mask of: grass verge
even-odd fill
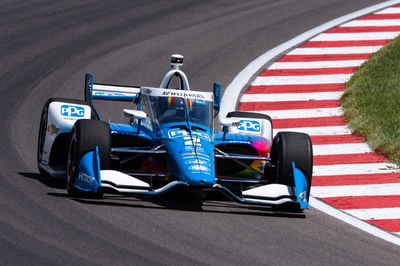
[[[399,164],[400,162],[400,38],[396,38],[383,48],[371,56],[369,60],[362,65],[356,72],[346,86],[345,92],[341,99],[341,103],[344,109],[345,116],[348,121],[350,126],[357,134],[365,137],[372,148],[379,152],[383,153],[389,160]]]

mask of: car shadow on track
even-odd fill
[[[65,180],[51,177],[45,176],[39,173],[23,172],[18,172],[18,174],[24,177],[36,180],[40,182],[46,186],[52,188],[61,189],[65,189]]]
[[[303,213],[296,213],[283,211],[279,211],[266,207],[243,205],[231,201],[224,196],[213,196],[205,200],[197,195],[193,196],[184,193],[180,193],[165,195],[159,197],[139,196],[130,196],[106,194],[102,199],[88,198],[71,198],[66,192],[48,192],[47,195],[54,197],[67,198],[85,204],[99,205],[119,207],[138,208],[173,210],[195,212],[222,213],[226,214],[241,215],[266,216],[289,218],[298,218],[303,219],[307,216]],[[19,172],[18,174],[24,177],[36,180],[48,187],[58,189],[65,189],[65,180],[44,176],[39,173]]]
[[[238,215],[261,216],[266,216],[286,218],[296,218],[303,219],[307,217],[304,213],[298,213],[279,211],[266,207],[242,205],[230,201],[216,200],[211,201],[182,197],[183,198],[175,197],[172,198],[168,197],[153,198],[143,197],[137,197],[105,196],[103,199],[99,200],[79,198],[74,200],[81,203],[86,204],[100,205],[120,207],[156,209],[162,209],[195,212],[218,213]]]

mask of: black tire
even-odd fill
[[[276,183],[283,184],[290,186],[294,186],[294,181],[291,162],[294,162],[297,168],[301,170],[305,175],[308,185],[308,190],[307,197],[309,197],[312,179],[313,159],[313,153],[311,139],[307,134],[295,132],[280,132],[275,137],[272,146],[270,155],[272,164],[275,165],[275,168],[266,168],[265,171],[266,178],[270,179],[274,178]]]
[[[46,101],[46,102],[43,107],[42,111],[40,124],[38,138],[37,157],[37,161],[39,172],[44,176],[49,176],[49,174],[44,170],[40,168],[40,164],[42,156],[44,142],[47,128],[48,112],[49,105],[53,102],[60,102],[71,103],[76,104],[87,105],[87,103],[83,101],[74,99],[62,98],[51,98]]]
[[[66,187],[69,195],[76,197],[101,197],[103,193],[99,191],[95,193],[78,190],[73,186],[81,158],[88,152],[93,150],[97,147],[99,148],[100,168],[103,169],[108,169],[110,165],[111,137],[109,126],[106,122],[98,120],[91,120],[83,119],[76,122],[73,128],[70,146],[68,154],[68,159],[66,173]]]

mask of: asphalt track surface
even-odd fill
[[[168,69],[169,54],[180,53],[186,56],[184,69],[190,80],[192,88],[210,90],[215,80],[225,86],[252,60],[267,50],[305,31],[337,17],[380,2],[376,1],[323,1],[317,0],[243,1],[35,1],[1,1],[0,2],[0,111],[1,139],[0,170],[0,265],[24,265],[64,264],[87,265],[95,264],[135,265],[182,264],[243,265],[397,265],[400,260],[399,248],[313,209],[307,210],[304,216],[273,212],[265,208],[241,206],[227,201],[201,201],[185,198],[157,199],[144,199],[110,196],[100,201],[91,199],[75,200],[67,197],[63,182],[41,176],[36,167],[36,144],[41,108],[47,98],[56,96],[83,98],[83,77],[85,72],[95,72],[98,82],[157,86]],[[103,119],[114,118],[112,110],[107,110]]]

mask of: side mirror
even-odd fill
[[[147,118],[147,114],[143,111],[139,110],[125,109],[123,109],[123,115],[126,117],[130,118],[145,119]]]
[[[228,132],[228,128],[233,126],[238,127],[240,126],[240,120],[237,118],[222,118],[221,120],[220,118],[220,123],[223,127],[223,140],[225,140],[227,132]]]
[[[214,101],[214,111],[215,111],[214,116],[215,118],[218,114],[220,109],[221,96],[221,92],[222,86],[220,84],[216,83],[215,82],[213,87]]]

